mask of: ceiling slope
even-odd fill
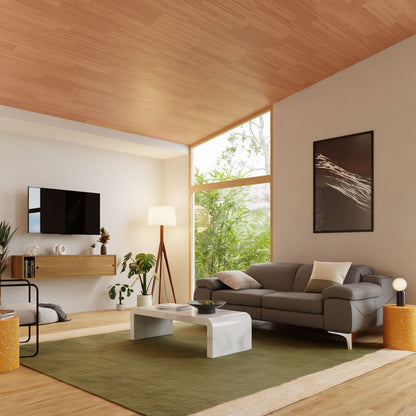
[[[137,1],[70,0],[0,0],[0,104],[7,106],[117,130],[186,144],[190,144],[399,42],[416,33],[416,2],[412,0],[144,0]]]

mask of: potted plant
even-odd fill
[[[116,306],[117,310],[121,311],[125,309],[125,305],[123,304],[123,300],[125,299],[124,295],[128,298],[134,290],[132,289],[131,288],[128,284],[117,283],[109,287],[109,291],[108,292],[109,296],[112,300],[116,298],[118,294],[118,299],[119,303]]]
[[[139,253],[134,258],[132,252],[130,252],[124,256],[121,272],[124,272],[128,266],[128,279],[136,275],[137,276],[131,286],[132,287],[138,280],[140,283],[140,290],[141,294],[137,296],[137,306],[152,306],[152,295],[149,291],[150,286],[154,278],[159,279],[156,273],[154,271],[148,279],[147,273],[156,265],[156,257],[152,254]]]
[[[96,244],[97,243],[94,243],[90,245],[89,250],[89,254],[94,255]]]
[[[100,237],[97,241],[101,243],[101,255],[106,255],[107,253],[107,247],[106,245],[109,240],[110,240],[110,236],[108,232],[106,231],[104,227],[103,226],[100,230]]]
[[[8,245],[11,239],[14,235],[17,229],[14,229],[12,232],[11,225],[7,222],[3,220],[0,224],[0,278],[6,269],[8,265],[7,265],[6,261],[8,254]]]

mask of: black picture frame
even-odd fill
[[[313,142],[313,233],[356,232],[374,232],[374,130],[358,133]]]

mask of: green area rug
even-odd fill
[[[41,343],[39,356],[20,360],[22,364],[35,370],[147,416],[183,416],[290,381],[302,376],[326,369],[376,351],[376,346],[355,344],[353,350],[348,351],[344,342],[336,340],[305,336],[305,332],[285,331],[273,331],[253,327],[253,350],[212,359],[206,357],[206,327],[175,322],[173,335],[135,341],[129,340],[129,331],[124,331]]]

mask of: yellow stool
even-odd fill
[[[389,304],[383,306],[383,315],[384,329],[383,333],[384,345],[385,348],[400,350],[416,351],[416,305],[398,306]]]
[[[11,315],[0,319],[0,373],[2,373],[17,369],[19,366],[19,317],[15,315]]]

